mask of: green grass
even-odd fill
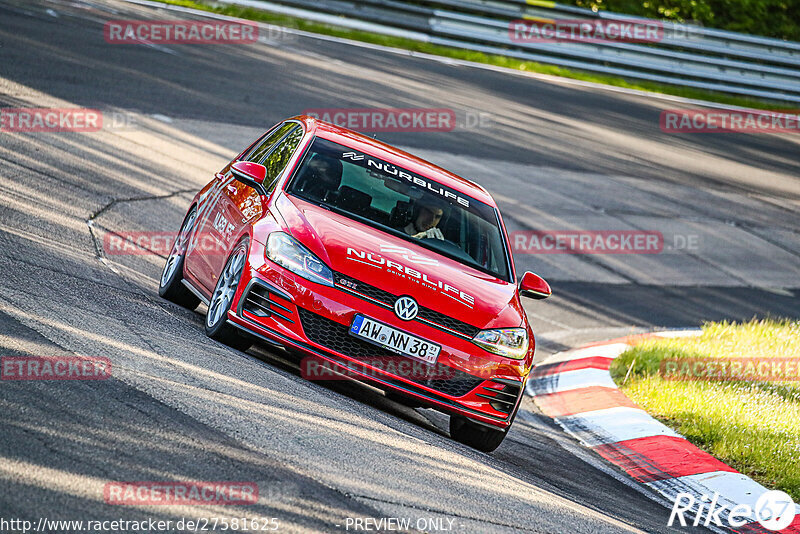
[[[693,22],[703,26],[782,39],[800,40],[800,0],[625,0],[567,0],[564,2],[595,10],[606,9],[610,11],[651,18],[672,20],[682,22]]]
[[[735,96],[722,93],[645,81],[632,81],[617,77],[575,70],[528,61],[420,42],[414,40],[319,23],[298,18],[247,7],[194,0],[154,0],[167,4],[197,9],[239,18],[294,28],[306,31],[419,52],[491,65],[522,71],[544,74],[619,87],[646,91],[694,99],[710,101],[728,105],[770,110],[794,110],[796,106],[746,97]]]
[[[696,445],[767,487],[783,490],[796,500],[800,499],[800,382],[765,382],[682,380],[668,380],[659,375],[659,369],[663,360],[675,358],[800,358],[800,322],[784,320],[754,320],[744,324],[710,323],[704,326],[702,335],[695,338],[661,339],[645,342],[627,351],[613,362],[610,372],[627,396],[656,418],[674,429]]]

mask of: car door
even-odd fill
[[[235,188],[228,187],[224,193],[228,200],[222,199],[227,203],[229,216],[228,220],[233,226],[232,230],[235,237],[241,235],[245,226],[251,224],[262,216],[264,207],[259,193],[249,185],[238,181],[234,181]],[[279,179],[303,138],[304,130],[300,124],[287,132],[280,141],[258,160],[251,160],[265,166],[266,170],[265,180],[262,184],[268,195],[273,191]],[[230,247],[234,247],[236,243],[230,243]],[[220,222],[220,228],[226,223]]]
[[[246,221],[242,221],[244,211],[253,218],[260,212],[260,200],[253,190],[233,178],[228,166],[215,175],[215,183],[198,206],[198,215],[195,232],[188,248],[185,263],[185,269],[190,276],[200,282],[209,293],[214,289],[218,276],[230,251],[235,244],[234,240],[239,234],[238,232]],[[298,126],[296,122],[286,122],[277,126],[267,133],[242,160],[261,163],[289,132]],[[251,207],[247,208],[248,197]],[[258,202],[252,199],[252,194]]]

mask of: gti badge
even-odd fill
[[[412,297],[404,296],[397,299],[394,305],[394,311],[398,318],[405,321],[410,321],[416,318],[419,310],[417,302]]]

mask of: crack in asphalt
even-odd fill
[[[110,267],[107,263],[107,259],[104,255],[100,241],[94,231],[94,220],[101,215],[116,205],[129,202],[134,202],[165,199],[184,194],[193,193],[197,191],[196,187],[191,189],[184,189],[161,195],[149,195],[114,199],[109,202],[90,215],[85,221],[89,229],[94,245],[96,257],[100,259],[103,264]],[[122,237],[117,232],[109,231],[113,234]]]

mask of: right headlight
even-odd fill
[[[490,352],[513,359],[524,359],[527,353],[529,344],[527,330],[524,328],[509,328],[505,329],[499,329],[483,330],[474,336],[472,342]]]
[[[310,281],[333,287],[333,274],[330,268],[321,260],[296,240],[284,232],[274,232],[269,235],[265,254],[268,259],[294,273]]]

